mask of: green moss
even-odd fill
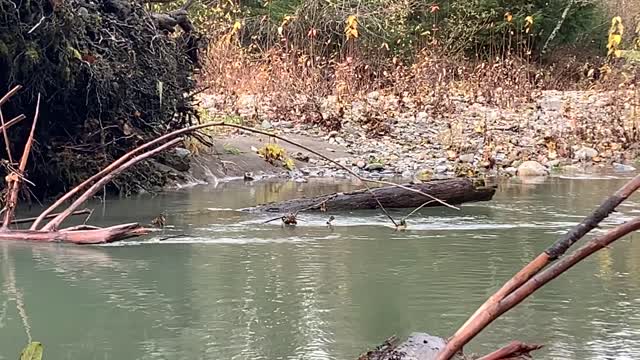
[[[9,60],[9,49],[7,45],[1,40],[0,41],[0,61],[5,61]]]

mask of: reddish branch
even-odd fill
[[[514,341],[509,344],[493,352],[476,360],[503,360],[514,359],[526,356],[531,352],[542,348],[542,345],[532,344],[528,344],[518,341]]]
[[[20,188],[20,184],[24,174],[33,142],[35,133],[35,129],[39,113],[40,103],[40,94],[38,94],[36,109],[30,133],[23,152],[19,167],[17,172],[11,172],[7,177],[7,187],[9,192],[7,198],[6,209],[4,215],[2,228],[6,230],[12,221],[14,216]],[[3,103],[0,100],[0,105]],[[6,128],[4,131],[6,135]]]
[[[0,128],[4,133],[6,129],[7,129],[21,121],[25,119],[27,117],[22,114],[18,116],[5,123],[4,122],[2,119],[3,125],[0,126]],[[0,117],[2,116],[0,111]]]
[[[505,306],[506,299],[518,299],[517,304],[536,290],[527,293],[519,292],[524,288],[528,289],[539,281],[538,274],[548,274],[548,270],[555,269],[561,262],[550,267],[542,273],[539,273],[551,263],[566,253],[570,247],[592,230],[624,201],[640,187],[640,175],[637,175],[606,200],[581,222],[534,259],[508,281],[478,309],[454,335],[449,341],[447,345],[439,355],[437,360],[448,360],[467,343],[472,340],[475,336],[500,315],[512,307]],[[607,235],[614,236],[621,231],[617,228],[610,231]],[[512,297],[516,292],[525,297],[517,298]],[[630,227],[634,225],[633,221],[625,224]],[[614,241],[624,235],[623,234],[611,239]],[[554,276],[558,276],[561,272]]]
[[[76,200],[71,205],[43,227],[42,231],[56,231],[62,222],[67,218],[79,207],[102,188],[106,184],[123,171],[135,164],[143,160],[167,149],[176,145],[183,140],[181,138],[177,138],[152,150],[143,153],[128,161],[106,175],[94,184],[87,190]]]
[[[12,220],[12,224],[19,224],[30,223],[36,220],[38,218],[36,217],[31,217],[27,218],[23,218]],[[92,213],[92,209],[81,209],[83,210],[74,211],[71,215],[75,216],[80,215],[87,215]],[[59,215],[58,213],[54,214],[47,215],[47,219],[52,218],[53,218]]]

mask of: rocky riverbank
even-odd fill
[[[282,135],[305,137],[316,143],[315,147],[326,151],[326,155],[368,177],[398,176],[423,179],[459,176],[540,176],[555,171],[583,170],[592,173],[601,168],[612,168],[619,171],[634,171],[640,137],[640,92],[628,91],[605,92],[591,91],[541,91],[524,100],[506,99],[487,101],[480,96],[448,96],[437,104],[408,96],[402,97],[372,91],[360,100],[342,103],[335,97],[316,99],[300,96],[291,100],[284,108],[265,97],[239,96],[230,104],[229,99],[213,95],[204,95],[200,103],[210,117],[236,115],[241,121]],[[322,176],[346,176],[346,172],[320,158],[299,153],[295,175]],[[332,129],[318,124],[334,124]]]

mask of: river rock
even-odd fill
[[[592,148],[588,147],[583,147],[581,148],[575,152],[574,157],[577,160],[586,161],[591,160],[597,156],[598,155],[598,151]]]
[[[448,168],[448,166],[446,165],[439,165],[435,167],[435,172],[439,174],[442,174],[447,172]]]
[[[384,169],[384,165],[380,163],[370,163],[365,166],[365,170],[368,171],[381,171]]]
[[[514,167],[508,167],[504,169],[504,172],[511,175],[516,175],[518,169]]]
[[[459,160],[464,163],[472,163],[474,159],[474,154],[470,153],[468,154],[464,154],[459,156]]]
[[[536,161],[524,161],[517,169],[517,175],[522,177],[539,176],[544,176],[548,174],[547,169],[543,165]]]
[[[560,165],[561,161],[562,160],[556,159],[555,160],[551,160],[546,163],[546,167],[547,166],[550,168],[558,167]]]
[[[367,166],[366,162],[363,160],[358,160],[355,164],[358,168],[363,169]]]
[[[263,129],[271,129],[273,127],[271,123],[267,120],[265,120],[267,119],[263,120],[261,125]]]
[[[188,149],[180,147],[176,147],[174,150],[175,155],[181,158],[182,159],[184,159],[190,156],[191,155],[191,151],[188,150]]]
[[[614,170],[619,171],[625,172],[628,171],[635,171],[636,169],[636,168],[630,165],[623,164],[619,163],[613,163],[612,165],[614,169]]]

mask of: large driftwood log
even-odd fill
[[[245,210],[260,212],[272,212],[287,213],[303,211],[344,211],[370,209],[375,209],[379,207],[374,197],[366,190],[359,190],[347,193],[338,193],[309,198],[303,198],[261,205]],[[470,179],[455,179],[432,181],[416,184],[409,184],[403,185],[429,194],[449,204],[459,204],[467,202],[484,201],[490,201],[495,193],[495,187],[476,187]],[[384,208],[415,208],[420,206],[431,199],[399,187],[387,186],[371,189]],[[432,201],[424,207],[443,206],[440,202]]]
[[[125,224],[117,225],[105,228],[91,227],[80,227],[64,229],[57,231],[19,230],[13,230],[7,229],[0,232],[0,240],[11,240],[49,242],[66,242],[78,244],[95,244],[108,243],[149,234],[152,230],[144,227],[136,223]]]

